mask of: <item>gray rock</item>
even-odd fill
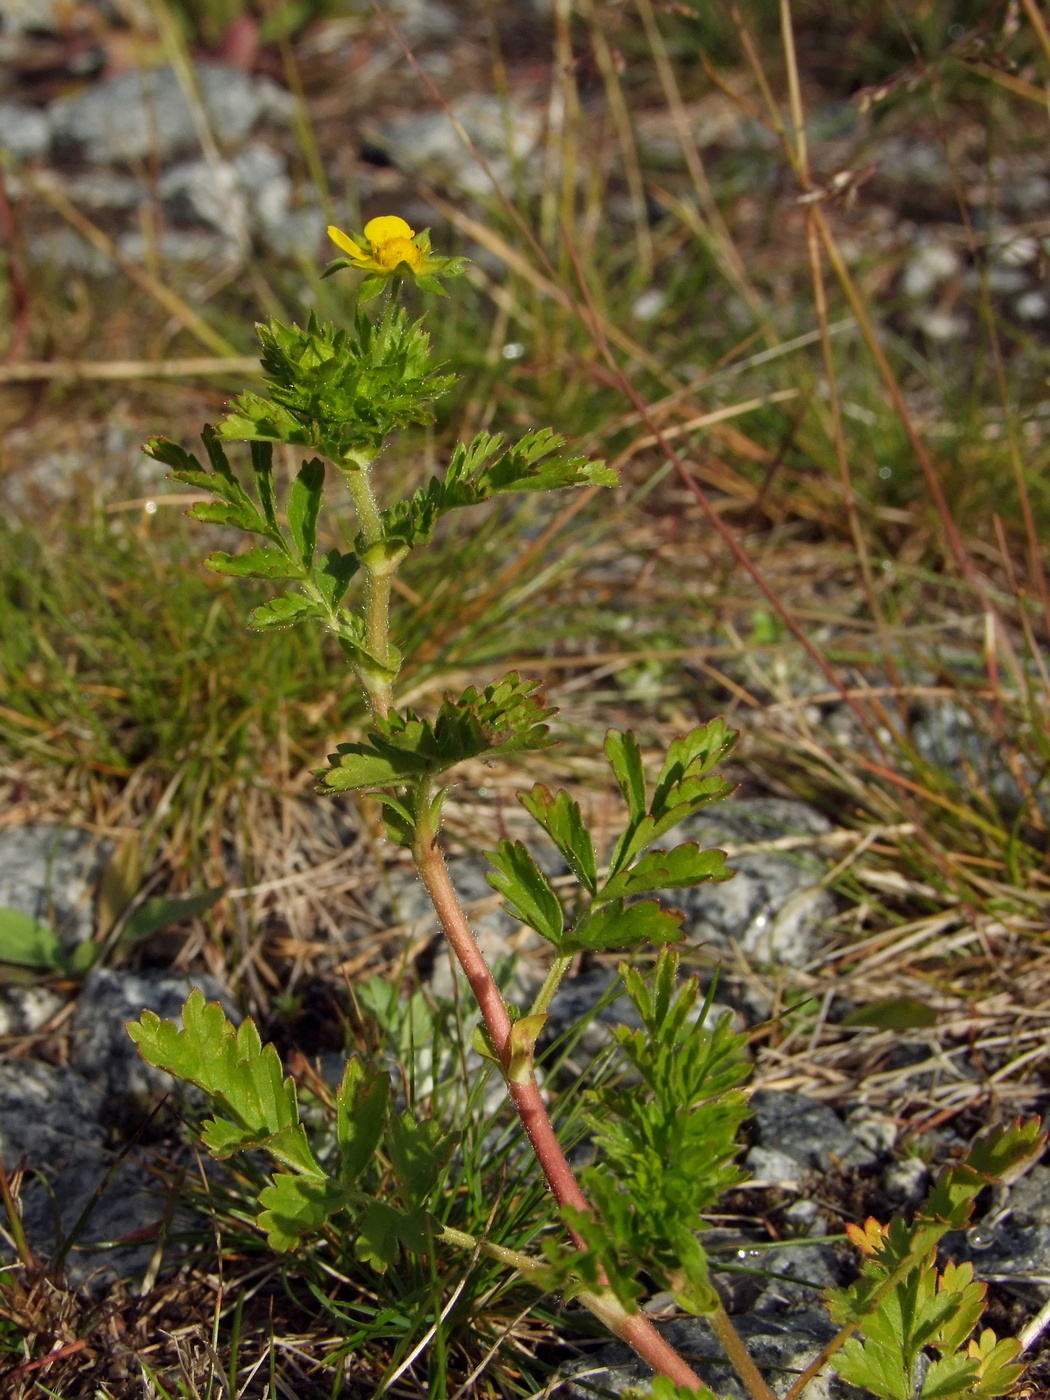
[[[164,1190],[142,1161],[130,1156],[113,1169],[109,1155],[96,1151],[87,1153],[49,1178],[37,1177],[24,1188],[22,1195],[23,1224],[31,1247],[39,1259],[54,1258],[59,1248],[64,1245],[89,1206],[91,1211],[61,1262],[68,1285],[95,1294],[101,1293],[116,1279],[127,1281],[141,1277],[150,1264],[155,1248],[154,1236],[165,1215],[166,1202]]]
[[[61,227],[42,231],[31,240],[27,249],[28,260],[34,264],[50,267],[56,270],[81,273],[94,277],[107,277],[116,270],[114,262],[105,252],[89,243],[72,228]]]
[[[65,947],[71,948],[91,937],[93,930],[93,889],[112,851],[112,844],[76,828],[51,824],[30,824],[0,829],[0,907],[14,908],[54,928]]]
[[[1016,777],[1003,762],[999,747],[975,723],[973,718],[962,705],[947,700],[930,707],[924,715],[911,726],[911,739],[920,756],[929,764],[947,770],[960,785],[967,786],[972,782],[971,773],[997,799],[1013,807],[1020,806],[1025,798]],[[1035,781],[1038,775],[1029,773],[1030,780]]]
[[[0,1064],[0,1158],[9,1172],[24,1158],[29,1169],[60,1169],[82,1157],[85,1151],[94,1154],[101,1146],[103,1134],[99,1121],[103,1096],[102,1085],[90,1082],[74,1070],[28,1059]]]
[[[104,1093],[108,1108],[116,1114],[144,1105],[175,1088],[176,1082],[166,1073],[145,1063],[126,1030],[126,1022],[139,1019],[144,1008],[181,1024],[181,1009],[193,987],[199,987],[209,1001],[218,1000],[232,1019],[239,1019],[225,988],[209,974],[139,973],[99,968],[89,974],[82,989],[72,1023],[71,1064]]]
[[[136,209],[148,196],[148,192],[140,181],[131,176],[119,174],[109,170],[101,169],[79,172],[69,177],[65,182],[65,193],[77,204],[84,208],[122,210]]]
[[[811,1308],[818,1299],[820,1290],[840,1286],[843,1282],[833,1246],[801,1243],[761,1252],[754,1264],[770,1276],[765,1288],[750,1310],[762,1315],[782,1315]]]
[[[957,1262],[966,1260],[972,1263],[977,1277],[983,1280],[1039,1287],[1042,1297],[1050,1285],[1050,1223],[1023,1223],[1022,1219],[1008,1215],[988,1222],[980,1222],[967,1231],[946,1235],[942,1244],[942,1255]]]
[[[75,149],[94,162],[141,160],[153,156],[166,161],[181,151],[195,147],[199,140],[192,114],[173,69],[166,67],[150,71],[135,70],[94,85],[77,96],[52,103],[50,114],[56,142]],[[195,69],[201,95],[214,133],[220,141],[240,142],[264,116],[284,118],[289,108],[289,97],[268,80],[251,76],[232,66],[202,62]]]
[[[456,33],[460,26],[460,19],[452,9],[438,0],[394,0],[389,9],[404,39],[411,45],[437,39],[448,39]]]
[[[439,174],[458,183],[467,193],[491,194],[491,181],[462,140],[451,117],[442,111],[396,117],[369,130],[368,137],[404,169],[428,171],[428,179]],[[520,106],[507,107],[499,98],[488,94],[470,94],[452,102],[451,113],[484,156],[498,182],[510,181],[517,167],[527,164],[539,141],[542,123],[539,113]]]
[[[803,1166],[819,1172],[827,1172],[836,1167],[866,1167],[875,1164],[876,1154],[853,1136],[832,1109],[817,1100],[792,1092],[758,1089],[751,1095],[750,1104],[753,1115],[753,1130],[758,1146],[785,1154]]]
[[[798,1159],[775,1148],[758,1146],[750,1149],[745,1158],[745,1164],[756,1183],[788,1189],[795,1189],[801,1184],[803,1177],[807,1174]]]
[[[837,1332],[826,1313],[816,1308],[782,1317],[745,1313],[732,1319],[776,1395],[784,1395],[798,1375]],[[708,1386],[724,1400],[748,1400],[747,1392],[727,1361],[710,1325],[702,1318],[679,1318],[658,1326],[668,1341],[682,1353]],[[594,1400],[595,1396],[618,1395],[629,1385],[645,1388],[652,1375],[648,1367],[621,1343],[612,1343],[586,1360],[564,1370],[574,1378],[560,1393],[574,1400]],[[864,1394],[825,1370],[807,1387],[806,1400],[851,1400]]]
[[[802,966],[818,952],[822,943],[821,928],[835,913],[835,900],[819,883],[828,868],[825,862],[806,849],[749,853],[733,857],[728,864],[737,872],[728,882],[666,892],[663,899],[686,913],[685,929],[692,942],[738,943],[747,955],[762,963]],[[824,817],[806,804],[771,798],[729,801],[667,833],[659,845],[666,847],[686,841],[696,841],[702,849],[756,843],[791,835],[824,834],[832,829]]]
[[[928,1166],[918,1157],[906,1157],[887,1164],[883,1171],[881,1179],[882,1188],[891,1201],[907,1206],[915,1206],[925,1197],[930,1175]]]
[[[0,1036],[31,1035],[40,1030],[64,1004],[65,999],[43,984],[0,986]]]
[[[1,102],[0,107],[0,147],[19,160],[28,160],[40,157],[47,153],[51,142],[51,126],[46,114],[37,109],[15,102]]]

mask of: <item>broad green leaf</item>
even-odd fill
[[[952,1316],[944,1322],[931,1339],[931,1344],[944,1353],[960,1349],[971,1335],[981,1316],[987,1291],[986,1285],[974,1279],[973,1265],[967,1261],[959,1264],[948,1262],[938,1283],[939,1289],[953,1296],[955,1305]]]
[[[597,891],[597,864],[592,838],[584,823],[579,805],[564,790],[554,794],[544,784],[536,784],[529,793],[518,793],[518,800],[549,835],[574,873],[591,895]]]
[[[199,502],[192,505],[186,513],[189,518],[203,522],[230,526],[248,532],[265,534],[267,532],[264,520],[253,506],[241,506],[231,505],[221,502]]]
[[[208,889],[192,895],[176,897],[157,897],[146,900],[129,918],[121,934],[121,942],[132,942],[146,938],[158,931],[199,915],[211,908],[226,893],[226,886]]]
[[[925,1376],[920,1393],[921,1400],[947,1400],[951,1397],[972,1395],[971,1386],[977,1374],[979,1364],[964,1354],[956,1354],[941,1357],[933,1361]]]
[[[373,1267],[379,1273],[383,1273],[396,1260],[403,1221],[402,1213],[384,1201],[374,1200],[368,1204],[358,1224],[358,1231],[354,1247],[357,1258]]]
[[[486,874],[486,881],[505,896],[509,913],[532,928],[560,948],[564,924],[563,914],[560,902],[524,843],[502,840],[496,850],[484,853],[497,872]]]
[[[326,1175],[315,1161],[299,1119],[295,1086],[290,1077],[284,1077],[280,1061],[272,1044],[262,1045],[254,1022],[247,1018],[235,1029],[217,1002],[208,1003],[196,987],[183,1007],[183,1029],[145,1009],[139,1022],[128,1023],[128,1031],[146,1062],[193,1083],[210,1095],[218,1108],[228,1116],[208,1120],[203,1133],[205,1144],[220,1158],[248,1147],[262,1147],[283,1165],[321,1181]]]
[[[590,912],[581,925],[570,931],[562,941],[562,951],[630,949],[648,944],[657,945],[680,942],[685,937],[680,927],[684,916],[679,910],[661,908],[657,901],[649,900],[625,907],[623,899],[617,899]]]
[[[340,1156],[340,1182],[349,1187],[373,1161],[385,1127],[390,1091],[389,1076],[380,1066],[364,1064],[355,1056],[348,1060],[336,1097],[336,1127]]]
[[[327,551],[319,563],[315,565],[312,574],[312,580],[333,612],[340,604],[352,579],[360,566],[360,562],[354,553],[341,553],[336,547]]]
[[[624,1400],[717,1400],[717,1396],[705,1386],[701,1386],[699,1390],[685,1386],[679,1386],[667,1376],[655,1376],[643,1390],[630,1385],[620,1392]]]
[[[701,850],[695,842],[674,847],[671,851],[653,851],[645,854],[629,869],[621,871],[607,882],[600,893],[601,900],[666,889],[690,887],[709,881],[723,881],[731,878],[734,872],[725,866],[725,853],[719,850]]]
[[[204,559],[205,567],[216,573],[240,577],[253,577],[277,579],[298,579],[305,576],[303,568],[288,556],[284,551],[275,548],[261,546],[236,555],[216,551]]]
[[[330,769],[318,772],[321,779],[319,790],[330,793],[384,787],[408,781],[427,771],[425,764],[417,760],[410,754],[385,755],[375,752],[367,744],[339,744],[337,752],[329,756]]]
[[[645,815],[647,808],[647,794],[644,769],[640,750],[632,731],[622,732],[610,729],[606,735],[604,751],[629,810],[632,823],[638,821]]]
[[[289,493],[287,512],[289,530],[305,570],[310,570],[316,546],[317,522],[323,494],[325,479],[325,465],[320,459],[314,458],[303,462]]]
[[[54,930],[49,926],[18,910],[0,907],[0,962],[49,971],[66,971],[67,958],[62,944]]]
[[[430,1198],[441,1172],[455,1149],[457,1138],[440,1123],[432,1119],[418,1121],[410,1112],[395,1116],[390,1122],[389,1155],[405,1201],[412,1207],[424,1205]]]
[[[335,1213],[346,1205],[346,1194],[338,1185],[326,1180],[321,1181],[288,1173],[277,1173],[259,1193],[259,1203],[263,1208],[257,1217],[257,1225],[267,1232],[268,1243],[276,1252],[286,1252],[294,1248],[303,1236],[320,1230]]]
[[[886,1400],[913,1400],[913,1388],[910,1375],[903,1364],[899,1354],[868,1345],[856,1337],[851,1337],[834,1359],[834,1366],[839,1375],[850,1384],[869,1391]]]
[[[248,626],[254,630],[269,630],[288,627],[303,619],[321,616],[319,605],[299,593],[286,593],[279,595],[252,610],[248,617]]]
[[[1021,1354],[1021,1342],[1015,1338],[1004,1338],[997,1341],[995,1332],[990,1329],[984,1329],[978,1338],[969,1344],[968,1355],[979,1364],[979,1378],[970,1391],[976,1400],[980,1400],[1009,1393],[1013,1388],[1025,1368],[1022,1364],[1015,1364],[1015,1359]]]

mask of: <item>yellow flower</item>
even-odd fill
[[[429,229],[417,234],[400,216],[386,215],[369,220],[362,235],[346,233],[334,226],[328,228],[328,236],[346,256],[333,261],[322,275],[326,277],[341,269],[351,267],[367,274],[358,292],[359,304],[377,295],[390,278],[408,278],[423,290],[445,295],[439,279],[444,276],[459,276],[465,265],[465,259],[435,256],[431,251]]]
[[[352,238],[334,226],[328,226],[328,235],[335,244],[347,254],[356,267],[379,275],[390,275],[404,262],[414,272],[420,268],[425,256],[424,249],[412,240],[417,236],[406,221],[397,216],[380,216],[369,221],[364,228],[364,237],[370,245],[370,252],[363,251]]]

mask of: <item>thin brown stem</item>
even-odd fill
[[[417,806],[416,840],[413,851],[416,865],[445,933],[479,1005],[495,1051],[506,1073],[510,1069],[512,1020],[487,963],[476,942],[451,881],[429,819],[429,794],[423,791]],[[552,1192],[558,1203],[591,1215],[595,1214],[577,1182],[555,1134],[533,1072],[508,1079],[508,1090]],[[661,1335],[649,1318],[641,1313],[629,1314],[610,1289],[604,1289],[580,1300],[659,1374],[669,1376],[676,1384],[698,1388],[703,1384],[689,1365]],[[583,1239],[570,1229],[574,1244],[581,1250],[585,1247]],[[755,1400],[771,1400],[767,1391],[755,1391]]]

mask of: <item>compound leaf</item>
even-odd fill
[[[593,840],[584,823],[579,805],[563,789],[554,794],[544,784],[536,784],[529,793],[519,793],[518,799],[534,819],[547,832],[578,879],[593,896],[597,890],[597,866]]]
[[[259,1202],[262,1208],[255,1223],[266,1232],[269,1246],[278,1252],[286,1252],[294,1248],[303,1236],[320,1230],[335,1213],[346,1205],[346,1194],[339,1186],[328,1180],[318,1180],[289,1173],[277,1173],[259,1193]]]
[[[248,626],[253,630],[271,630],[287,627],[307,618],[324,616],[318,604],[300,593],[295,592],[278,595],[267,602],[253,609],[248,616]]]
[[[701,850],[696,843],[688,843],[676,847],[669,851],[654,851],[644,854],[631,868],[621,871],[607,882],[601,892],[601,900],[666,889],[691,887],[709,881],[723,881],[731,878],[734,872],[725,866],[725,853],[719,850]]]
[[[203,1089],[226,1116],[208,1120],[202,1136],[215,1156],[224,1157],[247,1147],[262,1147],[280,1162],[295,1171],[322,1181],[326,1176],[312,1155],[299,1117],[295,1087],[290,1077],[284,1077],[280,1061],[272,1044],[262,1045],[254,1022],[248,1018],[235,1028],[218,1002],[206,1003],[202,992],[195,987],[183,1008],[183,1029],[145,1009],[139,1022],[129,1023],[128,1030],[145,1061]]]
[[[681,926],[684,916],[681,911],[661,907],[657,901],[648,900],[627,907],[621,897],[591,911],[587,917],[563,939],[563,951],[629,949],[647,944],[660,945],[679,942],[684,938]]]
[[[211,553],[204,561],[207,568],[216,573],[241,577],[253,577],[277,579],[297,579],[305,576],[303,568],[289,557],[283,550],[262,546],[237,555],[220,552]]]
[[[525,845],[519,841],[502,840],[496,850],[484,853],[497,872],[486,874],[486,881],[505,896],[510,913],[560,948],[565,921],[560,902]]]

